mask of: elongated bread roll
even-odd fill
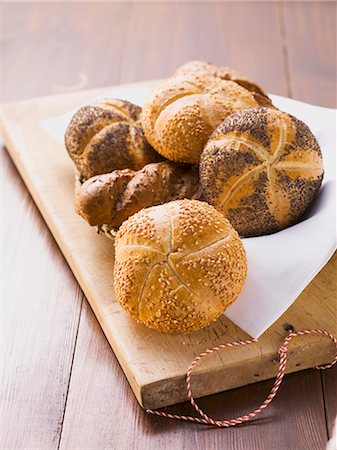
[[[75,200],[75,207],[77,211],[90,225],[101,227],[106,224],[109,230],[116,229],[130,216],[143,208],[160,204],[173,200],[187,198],[200,198],[201,192],[197,167],[179,164],[168,161],[148,164],[138,171],[128,169],[118,170],[91,178],[84,182],[78,189]]]
[[[320,187],[323,176],[323,162],[319,145],[307,125],[289,114],[275,109],[263,108],[256,108],[237,112],[229,117],[217,127],[206,145],[201,158],[200,169],[200,179],[205,198],[229,219],[234,228],[243,236],[256,236],[275,232],[296,223],[310,204]]]
[[[81,175],[82,180],[118,169],[127,169],[138,170],[148,163],[163,160],[149,145],[144,136],[140,121],[141,108],[125,100],[111,99],[105,99],[79,109],[73,117],[66,131],[65,138],[65,144],[69,154]]]
[[[145,135],[149,143],[164,157],[173,161],[189,163],[198,163],[203,148],[214,129],[229,115],[239,110],[258,106],[262,104],[255,98],[253,93],[233,81],[205,75],[198,75],[194,73],[171,78],[152,91],[144,104],[142,114],[142,123]]]
[[[238,297],[246,276],[247,267],[245,250],[237,233],[223,216],[211,206],[206,203],[195,200],[179,200],[142,210],[125,221],[117,233],[115,244],[114,284],[117,297],[121,305],[134,319],[150,328],[169,333],[189,333],[209,325]]]

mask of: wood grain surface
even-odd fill
[[[77,449],[183,448],[288,449],[317,449],[324,448],[336,410],[337,369],[321,374],[312,369],[287,376],[276,400],[258,421],[247,426],[226,430],[215,430],[148,417],[137,405],[117,362],[87,303],[80,309],[82,298],[70,271],[7,155],[3,151],[3,202],[6,206],[3,231],[4,259],[6,271],[4,295],[5,303],[4,358],[7,368],[3,373],[3,397],[6,407],[6,427],[2,427],[1,448],[8,449]],[[322,105],[335,106],[336,60],[335,56],[336,2],[296,2],[280,4],[264,2],[167,4],[166,3],[133,3],[41,4],[3,4],[3,24],[1,34],[3,49],[3,65],[2,100],[8,101],[59,92],[169,75],[179,63],[192,58],[202,58],[235,67],[252,76],[271,92]],[[258,403],[270,386],[270,381],[202,399],[202,406],[212,414],[223,417],[246,411]],[[189,410],[189,405],[178,405],[173,410],[181,412]],[[327,417],[329,428],[324,425]]]
[[[57,141],[42,130],[39,125],[42,120],[70,110],[76,110],[96,96],[103,96],[108,89],[113,97],[122,98],[127,90],[129,97],[145,97],[156,81],[121,85],[122,93],[118,86],[45,97],[5,104],[1,125],[4,131],[4,139],[11,156],[48,225],[55,239],[84,292],[115,354],[120,362],[139,403],[145,408],[154,409],[187,400],[184,384],[186,371],[193,359],[206,348],[212,348],[221,342],[249,338],[246,334],[226,317],[222,316],[210,326],[189,335],[172,335],[156,332],[136,323],[123,311],[116,299],[113,287],[113,271],[114,249],[112,240],[98,235],[74,212],[73,200],[74,192],[74,169],[62,142]],[[337,258],[333,257],[303,292],[296,301],[259,339],[258,345],[215,354],[196,367],[193,374],[193,391],[196,398],[264,380],[275,376],[276,370],[277,351],[287,333],[284,324],[292,324],[298,329],[315,329],[320,327],[333,334],[337,334],[335,315],[331,306],[337,294],[333,287]],[[302,337],[290,346],[291,357],[286,368],[288,373],[324,364],[333,358],[334,347],[329,340],[317,335]]]

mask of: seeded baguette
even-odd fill
[[[188,333],[205,327],[217,319],[230,304],[234,302],[240,293],[246,276],[247,266],[245,250],[237,233],[226,218],[207,203],[194,200],[179,200],[142,210],[125,221],[117,233],[115,247],[114,284],[116,295],[121,305],[131,317],[148,327],[166,333]]]

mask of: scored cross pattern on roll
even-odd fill
[[[323,176],[323,163],[320,147],[307,125],[295,117],[275,109],[263,108],[255,108],[235,113],[229,117],[215,130],[204,149],[200,164],[200,179],[204,194],[208,202],[212,204],[228,218],[236,230],[243,236],[256,236],[277,231],[297,222],[310,204],[320,188]]]
[[[81,176],[82,180],[98,175],[116,170],[128,168],[134,170],[139,170],[148,163],[163,160],[149,145],[144,136],[140,121],[141,107],[125,100],[111,99],[104,99],[83,107],[76,112],[67,128],[65,136],[65,145]]]
[[[168,80],[152,91],[148,97],[143,107],[142,118],[142,124],[146,138],[156,151],[168,159],[179,162],[192,163],[198,163],[203,148],[214,129],[229,115],[239,110],[265,105],[265,99],[261,96],[255,97],[254,92],[250,91],[233,81],[205,74],[187,73],[186,75],[176,76]]]
[[[217,210],[207,203],[194,200],[179,200],[141,210],[123,223],[116,236],[115,249],[114,284],[116,295],[122,307],[135,319],[150,328],[169,333],[188,333],[206,326],[218,318],[221,313],[238,297],[246,276],[247,266],[245,250],[237,233],[230,224]]]
[[[196,60],[194,61],[189,61],[178,68],[174,75],[175,76],[195,74],[210,76],[226,80],[231,80],[253,93],[255,98],[260,106],[264,106],[273,107],[272,103],[268,96],[260,86],[232,68],[219,66],[202,61]]]

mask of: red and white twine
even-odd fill
[[[214,420],[201,410],[195,401],[191,391],[191,374],[195,366],[199,363],[202,358],[220,350],[230,347],[235,347],[244,346],[259,342],[255,339],[225,343],[207,350],[201,353],[194,359],[187,372],[186,377],[186,388],[188,397],[193,407],[202,418],[182,415],[170,414],[165,412],[148,409],[146,411],[147,413],[163,417],[216,426],[217,427],[230,427],[250,421],[268,406],[275,396],[280,386],[283,379],[287,362],[288,343],[295,337],[313,333],[320,334],[329,338],[333,341],[336,347],[336,356],[330,364],[315,367],[316,369],[323,370],[332,367],[337,361],[337,339],[331,334],[326,331],[317,329],[313,329],[294,332],[293,331],[288,334],[278,351],[280,363],[275,381],[272,389],[269,395],[259,407],[253,411],[242,416],[228,420]]]

